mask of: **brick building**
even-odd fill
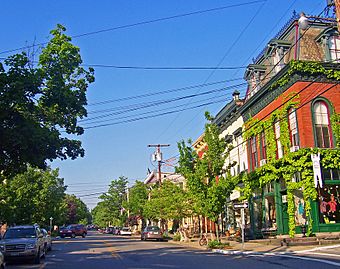
[[[308,234],[323,232],[340,232],[340,153],[338,148],[340,140],[339,124],[340,106],[340,67],[339,63],[340,49],[340,39],[334,18],[315,17],[311,16],[307,17],[294,15],[246,70],[245,77],[248,83],[248,89],[243,103],[237,108],[237,112],[223,108],[216,116],[215,123],[219,125],[222,136],[234,140],[242,134],[243,140],[233,146],[237,149],[246,145],[247,171],[230,172],[232,176],[238,177],[240,182],[236,190],[241,193],[235,202],[248,200],[250,206],[246,226],[251,237],[271,235],[301,234],[305,229]],[[242,117],[244,123],[241,132],[232,132],[231,128],[238,118]],[[301,20],[308,21],[308,26],[301,26]],[[238,162],[236,167],[242,167],[242,163]]]

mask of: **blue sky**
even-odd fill
[[[73,36],[108,29],[112,30],[75,38],[71,41],[80,47],[84,64],[135,67],[227,67],[231,69],[215,70],[171,70],[121,69],[105,67],[95,67],[96,82],[88,88],[88,103],[89,119],[83,122],[83,126],[96,128],[87,129],[80,139],[86,152],[84,157],[76,160],[54,161],[51,166],[60,169],[60,176],[64,178],[70,192],[80,196],[92,209],[97,201],[97,195],[91,194],[105,191],[109,182],[121,176],[126,176],[132,184],[137,179],[141,180],[146,177],[147,169],[151,170],[155,168],[151,160],[152,149],[147,147],[148,144],[166,143],[172,146],[162,149],[165,160],[178,155],[177,142],[183,139],[196,139],[204,129],[204,111],[209,111],[214,115],[230,100],[232,92],[236,89],[244,95],[246,88],[242,79],[246,66],[252,61],[292,15],[294,9],[298,12],[304,11],[308,15],[318,15],[326,5],[326,0],[269,0],[265,1],[239,0],[189,0],[185,1],[173,0],[100,0],[96,1],[84,0],[27,1],[3,0],[1,4],[1,13],[0,57],[5,57],[16,52],[2,53],[5,51],[48,41],[49,31],[59,23],[66,27],[68,35]],[[221,7],[225,7],[218,10],[154,22],[149,21]],[[197,85],[212,83],[212,85],[203,87],[191,87]],[[150,117],[147,119],[133,121],[141,117]],[[178,113],[168,113],[175,110],[184,110]],[[113,31],[112,27],[129,26],[120,28]],[[128,123],[118,123],[126,120],[134,120]],[[116,101],[118,98],[127,98],[127,100]],[[103,127],[95,127],[103,124],[111,124]],[[164,167],[164,171],[170,171],[168,167]],[[191,99],[186,96],[197,95]],[[143,98],[139,95],[149,95]]]

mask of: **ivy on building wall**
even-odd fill
[[[294,74],[304,75],[308,76],[323,75],[327,78],[330,79],[340,80],[340,71],[332,69],[326,69],[320,62],[300,61],[293,60],[289,62],[289,68],[287,71],[284,76],[279,79],[274,83],[271,85],[270,89],[274,89],[281,86],[288,84],[291,78]]]
[[[336,141],[336,147],[340,148],[340,113],[333,113],[333,115],[331,117],[332,130]]]
[[[242,186],[241,190],[244,195],[239,199],[251,199],[255,191],[263,187],[270,182],[277,181],[282,178],[285,182],[287,187],[287,197],[288,207],[287,211],[289,219],[289,236],[294,237],[296,231],[295,214],[296,210],[294,200],[294,192],[298,190],[302,190],[305,206],[307,231],[307,235],[311,235],[312,233],[313,220],[311,214],[311,201],[317,200],[318,194],[314,185],[313,172],[313,167],[311,158],[311,154],[319,152],[321,156],[321,165],[326,168],[335,168],[340,169],[340,150],[318,149],[303,148],[296,152],[288,152],[283,158],[270,162],[250,173],[245,173],[240,176],[240,182]],[[293,175],[298,172],[301,176],[301,181],[297,182],[293,182]]]
[[[288,113],[291,108],[296,108],[299,103],[299,96],[292,97],[296,93],[291,93],[283,98],[285,105],[280,109],[272,113],[269,118],[262,120],[254,118],[250,118],[244,125],[245,130],[243,134],[244,140],[248,140],[253,137],[256,137],[260,148],[260,134],[265,132],[267,163],[250,173],[244,173],[239,176],[239,181],[242,188],[243,196],[239,199],[250,199],[255,191],[269,183],[283,178],[287,187],[287,198],[288,206],[287,211],[289,219],[289,236],[294,237],[296,231],[295,214],[296,210],[294,200],[294,192],[298,190],[302,191],[305,204],[305,208],[307,223],[307,235],[312,235],[313,220],[311,214],[311,201],[315,201],[319,195],[314,185],[313,168],[311,154],[319,152],[321,156],[321,165],[325,168],[340,169],[340,149],[331,150],[327,149],[310,149],[304,148],[294,152],[290,152],[290,139]],[[311,77],[322,75],[329,79],[340,80],[340,71],[332,69],[327,69],[317,62],[295,61],[290,61],[290,66],[284,76],[271,85],[270,90],[287,85],[294,74]],[[336,140],[336,147],[339,148],[340,144],[340,113],[334,113],[331,117],[331,121],[333,133]],[[283,158],[277,159],[277,148],[275,132],[275,122],[280,121],[280,140],[284,153]],[[293,180],[295,173],[299,173],[301,180],[297,182]]]

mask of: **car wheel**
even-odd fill
[[[83,233],[82,236],[84,239],[86,237],[86,233]]]
[[[34,263],[36,264],[40,264],[41,255],[40,250],[40,248],[35,258],[34,259]]]
[[[71,236],[71,238],[75,238],[76,237],[75,233],[72,233]]]

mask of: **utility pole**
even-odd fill
[[[155,153],[154,154],[154,159],[158,161],[158,177],[159,183],[161,186],[161,170],[162,158],[161,147],[168,147],[171,145],[169,144],[149,144],[148,147],[155,147],[156,149]]]

